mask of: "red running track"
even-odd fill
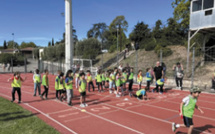
[[[50,87],[48,100],[41,100],[39,96],[33,98],[33,85],[32,74],[24,74],[20,75],[23,77],[27,76],[27,80],[22,85],[22,103],[19,105],[35,114],[41,119],[58,130],[61,133],[67,134],[72,133],[87,134],[108,134],[112,133],[123,134],[137,133],[154,134],[172,134],[171,127],[171,122],[183,123],[178,114],[179,105],[183,97],[187,96],[190,93],[186,91],[170,90],[166,93],[161,95],[156,93],[148,93],[150,100],[146,101],[140,101],[135,98],[131,98],[127,95],[117,99],[114,94],[109,94],[108,90],[103,93],[93,92],[87,93],[87,101],[88,107],[84,108],[79,108],[79,94],[77,90],[74,90],[75,97],[73,99],[73,106],[71,107],[67,106],[66,102],[61,102],[55,99],[54,80],[55,76],[49,74]],[[194,126],[193,134],[209,134],[215,133],[215,95],[213,94],[202,93],[199,98],[198,103],[205,113],[202,115],[199,111],[195,110],[194,121]],[[10,83],[6,82],[8,78],[12,77],[12,74],[0,74],[0,96],[10,100],[11,98],[11,90]],[[187,128],[179,128],[175,133],[182,134],[187,132]],[[124,99],[128,97],[128,101]]]

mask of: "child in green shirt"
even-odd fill
[[[187,127],[188,129],[188,134],[191,134],[194,126],[193,125],[193,116],[195,108],[199,110],[202,114],[204,113],[196,104],[198,98],[200,93],[201,93],[201,91],[198,87],[194,87],[190,90],[191,94],[191,95],[188,96],[183,99],[180,105],[180,114],[181,118],[183,115],[184,124],[180,124],[172,123],[172,130],[174,133],[176,129],[180,127]]]

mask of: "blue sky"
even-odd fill
[[[14,33],[14,37],[16,42],[20,43],[23,41],[28,42],[32,41],[41,46],[47,46],[48,42],[53,38],[58,42],[62,38],[62,34],[65,29],[64,22],[65,24],[65,19],[61,14],[65,9],[65,4],[64,0],[0,0],[0,18],[1,16],[0,25],[0,46],[2,45],[4,40],[8,41],[13,39],[12,33]],[[87,32],[95,23],[104,22],[109,25],[115,17],[120,15],[124,15],[129,25],[127,35],[131,32],[139,20],[139,22],[143,21],[151,27],[153,27],[157,19],[161,19],[164,24],[168,18],[173,16],[173,9],[171,6],[171,2],[174,0],[72,0],[72,11],[73,25],[77,32],[78,39],[80,40],[86,37]]]

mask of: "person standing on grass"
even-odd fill
[[[68,70],[66,74],[65,84],[66,88],[67,98],[67,102],[69,106],[72,106],[73,90],[73,78],[71,74],[72,74],[72,70]]]
[[[152,69],[148,68],[146,70],[147,74],[146,72],[146,78],[147,86],[146,86],[149,91],[150,91],[150,85],[152,78],[151,74],[151,70]]]
[[[59,90],[60,78],[61,71],[59,69],[58,72],[58,76],[56,76],[55,81],[55,85],[56,95],[56,99],[59,99],[59,94],[61,97],[61,90]]]
[[[81,80],[79,81],[79,85],[80,99],[80,107],[84,107],[89,106],[85,103],[86,93],[86,89],[87,81],[85,79],[85,74],[83,73],[80,74]]]
[[[34,88],[34,95],[32,96],[36,96],[37,89],[38,89],[38,93],[40,97],[41,95],[41,79],[42,81],[41,76],[39,73],[39,69],[36,69],[35,72],[34,76],[33,74]]]
[[[160,62],[158,61],[157,60],[156,66],[154,68],[154,79],[156,82],[160,79],[164,77],[163,76],[164,72],[163,73],[163,68],[164,67],[160,66]],[[156,90],[158,93],[158,84],[156,84],[156,88],[152,90]]]
[[[19,72],[15,72],[14,75],[15,76],[9,79],[8,78],[8,82],[12,81],[11,85],[12,89],[12,98],[11,102],[14,102],[15,100],[15,92],[17,91],[19,101],[17,102],[20,103],[21,103],[21,82],[24,82],[26,80],[26,76],[25,79],[21,79],[23,78],[21,77]]]
[[[180,114],[181,118],[183,115],[184,124],[180,124],[172,123],[172,131],[175,132],[177,128],[182,127],[187,127],[188,129],[188,134],[191,134],[194,126],[193,121],[193,116],[195,108],[199,110],[202,113],[200,114],[204,114],[204,113],[196,104],[198,98],[201,92],[201,91],[198,86],[197,88],[196,86],[194,87],[190,90],[191,95],[188,96],[184,98],[183,99],[180,105]]]
[[[45,95],[45,99],[48,99],[48,93],[49,87],[49,83],[48,76],[49,72],[46,68],[45,73],[43,76],[42,80],[42,84],[44,87],[44,91],[41,96],[41,99],[43,99],[43,95]]]
[[[214,91],[215,91],[215,69],[214,72],[212,76],[212,86],[211,90]]]
[[[139,89],[138,90],[142,89],[141,88],[143,78],[142,74],[142,70],[139,70],[138,73],[137,78],[137,82],[139,85]]]
[[[183,75],[184,77],[183,72],[184,68],[183,70],[183,65],[178,62],[177,64],[173,66],[173,71],[175,71],[175,79],[177,87],[175,88],[182,90],[183,90],[182,83],[183,85],[182,80],[183,82]]]
[[[129,86],[129,96],[132,97],[132,93],[133,79],[134,75],[133,70],[133,68],[130,68],[130,72],[128,76]]]

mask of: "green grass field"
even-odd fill
[[[0,97],[0,134],[59,134],[59,132],[50,126],[40,119],[35,115],[31,113],[31,112],[24,109],[22,107],[15,103],[11,103],[10,101]]]

